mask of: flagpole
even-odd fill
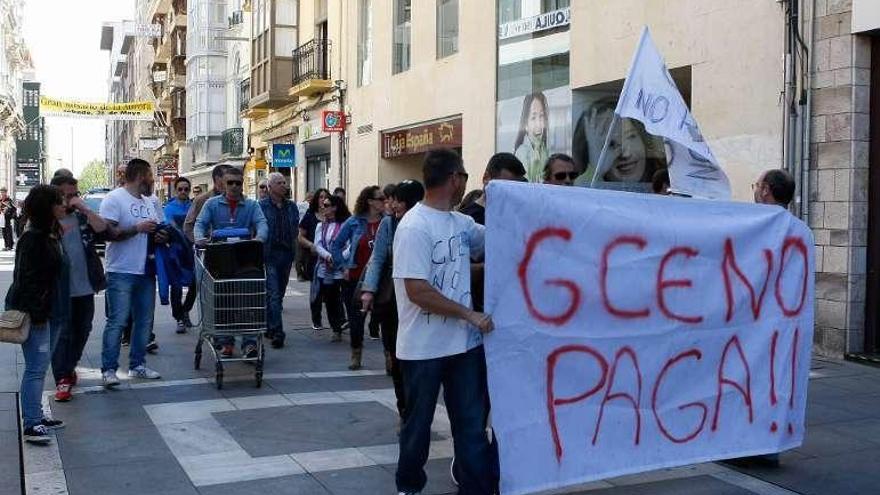
[[[619,115],[615,112],[611,123],[609,126],[605,139],[602,150],[597,160],[596,167],[590,184],[590,188],[594,188],[597,181],[597,177],[604,174],[605,162],[608,149],[611,141],[611,137],[618,127],[621,119]]]

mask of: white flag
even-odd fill
[[[713,199],[730,199],[731,193],[729,181],[702,135],[698,125],[682,97],[652,39],[649,29],[645,27],[626,79],[615,113],[618,118],[626,117],[640,121],[649,133],[663,138],[666,148],[671,190],[675,192],[697,197]],[[599,168],[594,177],[603,177],[611,160],[599,159]],[[610,138],[610,132],[603,152],[605,156]]]

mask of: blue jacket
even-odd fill
[[[382,219],[377,232],[372,253],[366,268],[362,289],[369,292],[376,292],[382,276],[384,265],[391,262],[394,235],[398,224],[397,219],[391,216],[387,216]]]
[[[195,282],[194,269],[194,256],[192,247],[181,230],[164,223],[157,228],[168,233],[170,237],[168,244],[156,244],[155,249],[155,255],[156,271],[160,301],[162,305],[169,305],[169,287],[191,287]]]
[[[212,231],[229,228],[248,228],[255,238],[265,243],[268,238],[268,225],[261,209],[256,201],[244,197],[238,202],[233,219],[230,210],[229,203],[225,195],[219,195],[208,199],[197,218],[194,227],[194,237],[196,241],[208,239]]]
[[[259,205],[267,222],[268,232],[268,241],[264,243],[264,249],[267,256],[270,251],[282,251],[289,252],[292,256],[295,251],[296,243],[298,235],[299,217],[299,211],[296,204],[289,200],[285,199],[282,207],[287,210],[287,225],[280,226],[280,228],[286,229],[289,234],[288,243],[284,243],[279,240],[277,234],[279,226],[277,224],[281,219],[280,209],[276,207],[271,198],[267,197],[259,201]]]
[[[192,205],[192,200],[183,201],[183,202],[176,198],[172,198],[164,207],[164,217],[166,221],[176,228],[182,230],[185,219],[189,210]]]
[[[351,216],[343,225],[339,233],[331,245],[330,249],[333,259],[334,266],[344,269],[350,269],[356,267],[356,252],[361,238],[366,231],[368,223],[367,217],[361,216]],[[347,245],[352,247],[347,252],[347,256],[344,251]]]

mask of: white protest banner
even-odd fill
[[[625,81],[615,112],[615,124],[619,124],[619,118],[629,118],[641,121],[648,133],[664,138],[672,191],[696,197],[712,199],[731,199],[731,190],[728,178],[721,168],[704,138],[695,119],[688,108],[653,41],[649,29],[645,27]],[[618,125],[612,125],[598,164],[598,170],[593,179],[594,187],[598,178],[603,176],[613,161],[612,136]]]
[[[486,309],[494,318],[495,331],[485,339],[493,424],[500,451],[503,494],[525,494],[625,474],[713,460],[777,452],[802,444],[813,329],[814,251],[812,234],[805,224],[781,207],[497,181],[487,187]]]

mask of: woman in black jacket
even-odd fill
[[[46,372],[51,359],[51,342],[48,322],[51,314],[53,297],[56,289],[56,279],[61,270],[62,260],[58,220],[64,217],[65,211],[60,192],[54,186],[40,185],[31,190],[24,202],[24,211],[30,221],[20,239],[16,254],[13,280],[6,297],[6,309],[23,311],[29,315],[31,324],[29,337],[22,345],[25,364],[20,393],[25,441],[37,443],[47,443],[51,441],[47,433],[49,429],[62,427],[64,423],[43,417],[41,401]]]

